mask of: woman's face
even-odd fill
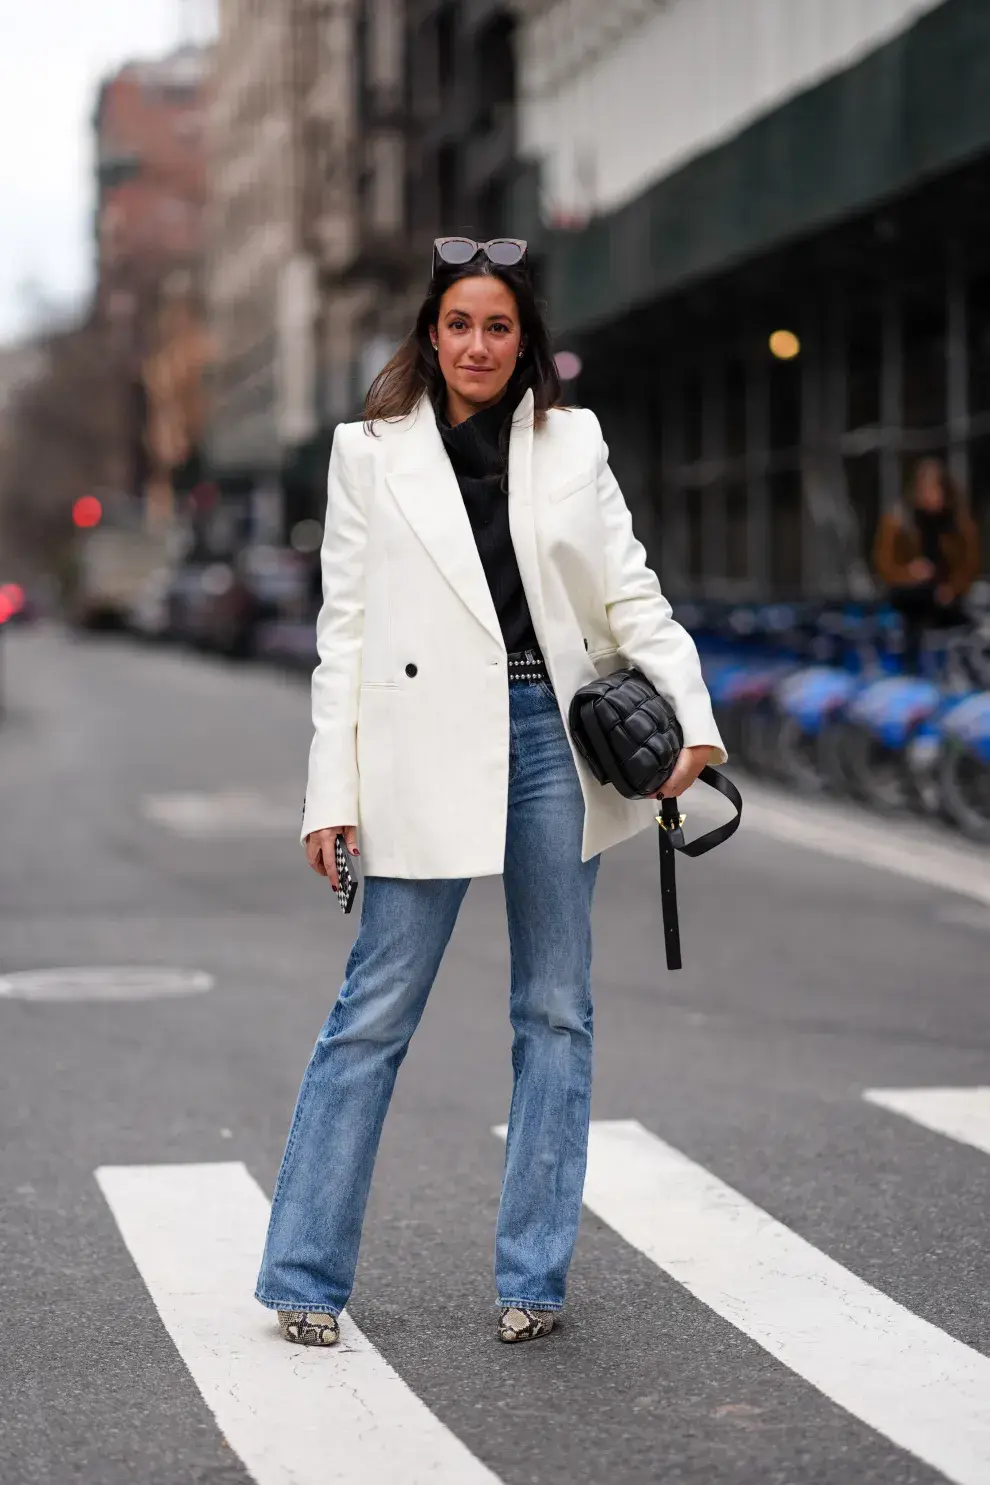
[[[521,348],[521,334],[516,300],[510,289],[499,279],[486,275],[461,279],[449,288],[441,299],[437,323],[430,332],[448,390],[472,406],[481,407],[498,401],[512,376]]]
[[[934,460],[923,462],[918,469],[915,486],[915,504],[918,509],[934,513],[940,512],[945,507],[945,495],[942,474],[939,464]]]

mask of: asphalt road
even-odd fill
[[[235,1167],[270,1195],[302,1067],[338,987],[352,931],[296,841],[310,723],[306,681],[105,638],[80,639],[41,629],[5,635],[7,712],[0,729],[0,976],[59,968],[101,968],[144,965],[206,972],[211,990],[139,1000],[23,998],[0,985],[0,1477],[3,1484],[350,1480],[388,1485],[470,1481],[483,1465],[504,1485],[666,1482],[791,1485],[990,1480],[990,1150],[864,1099],[865,1091],[990,1085],[990,901],[747,829],[714,856],[681,868],[683,973],[663,970],[654,843],[647,835],[605,858],[596,907],[597,1121],[639,1121],[643,1140],[712,1188],[675,1199],[637,1175],[611,1194],[626,1166],[603,1160],[601,1193],[586,1209],[563,1322],[550,1340],[512,1348],[495,1342],[491,1252],[509,1088],[506,942],[500,881],[474,883],[400,1081],[380,1152],[351,1317],[428,1426],[419,1445],[371,1471],[360,1438],[389,1435],[397,1410],[370,1411],[357,1445],[336,1418],[333,1388],[319,1401],[322,1436],[298,1471],[283,1404],[251,1389],[254,1370],[300,1354],[274,1338],[269,1314],[203,1305],[198,1342],[173,1338],[157,1284],[94,1173],[107,1168]],[[246,1407],[270,1449],[259,1465],[227,1411],[214,1415],[196,1344],[224,1357],[228,1331],[242,1371],[223,1408]],[[925,1390],[916,1367],[941,1346],[964,1383],[908,1448]],[[344,1380],[361,1359],[348,1349],[307,1357],[307,1385]],[[724,1241],[726,1189],[759,1210],[744,1242]],[[868,827],[923,863],[924,839],[877,823]],[[864,1284],[887,1309],[856,1336]],[[901,1327],[917,1341],[892,1368],[882,1346],[901,1344]],[[430,1456],[436,1438],[464,1451],[444,1466]],[[978,877],[987,863],[960,847],[959,863]],[[203,1274],[161,1280],[187,1292]],[[751,1266],[771,1244],[760,1289]],[[801,1308],[813,1285],[830,1292]]]

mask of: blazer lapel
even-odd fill
[[[434,412],[425,395],[408,420],[394,426],[391,452],[385,477],[388,486],[406,519],[450,586],[489,633],[501,642],[501,629],[460,490],[436,424]]]
[[[534,399],[532,390],[528,389],[521,400],[513,417],[509,450],[509,524],[516,559],[537,637],[546,649],[546,629],[532,492],[532,471],[534,428]]]

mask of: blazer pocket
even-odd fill
[[[590,652],[588,657],[599,678],[603,678],[615,670],[623,667],[619,664],[621,657],[618,647],[611,646]]]
[[[555,487],[548,494],[548,500],[555,503],[565,499],[582,489],[594,483],[594,473],[588,468],[570,479]]]

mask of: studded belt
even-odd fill
[[[530,683],[543,681],[550,684],[550,677],[542,654],[537,646],[508,654],[508,683]]]

